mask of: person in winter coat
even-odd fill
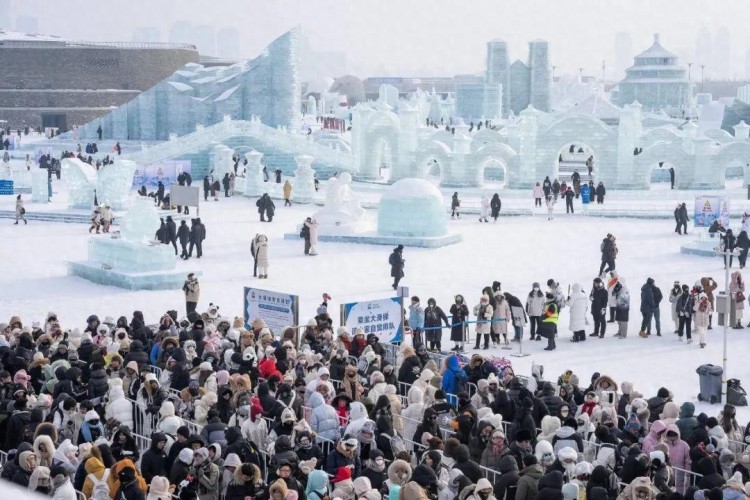
[[[740,271],[734,271],[731,275],[731,279],[729,288],[731,299],[735,303],[736,319],[736,324],[731,326],[736,329],[742,329],[742,318],[744,307],[745,297],[744,293],[745,285]]]
[[[535,455],[531,454],[524,457],[523,462],[524,467],[519,474],[516,490],[515,500],[536,500],[538,491],[539,482],[543,474],[543,470]]]
[[[219,493],[219,482],[220,474],[219,467],[209,459],[209,451],[205,448],[200,448],[194,451],[194,459],[193,464],[198,481],[198,498],[208,500],[217,500]]]
[[[702,292],[698,296],[693,307],[695,328],[698,334],[700,346],[701,348],[705,348],[706,344],[705,336],[708,328],[710,328],[710,317],[713,311],[712,305],[706,293]]]
[[[715,309],[714,295],[714,291],[719,287],[715,280],[711,277],[702,277],[700,280],[700,287],[707,297],[711,306],[711,310],[714,311]],[[707,329],[710,330],[712,329],[712,314],[709,314],[709,324]]]
[[[542,207],[542,198],[545,197],[545,193],[542,187],[538,181],[533,188],[532,193],[534,200],[534,206],[537,207],[537,206]]]
[[[683,234],[687,235],[687,223],[689,220],[687,208],[685,203],[681,203],[675,211],[676,227],[675,231],[679,234]]]
[[[466,323],[469,319],[469,311],[463,296],[459,294],[455,296],[454,303],[450,308],[450,312],[452,316],[451,334],[450,339],[454,344],[452,351],[462,352],[464,349],[464,331]]]
[[[494,304],[492,307],[493,311],[492,316],[491,333],[492,347],[499,347],[500,343],[501,334],[503,338],[503,344],[507,346],[508,344],[507,334],[508,330],[508,324],[512,322],[512,314],[510,306],[503,293],[498,289],[493,292]]]
[[[603,204],[604,202],[604,198],[606,194],[606,190],[605,187],[602,182],[599,182],[595,190],[597,204]]]
[[[609,297],[608,291],[607,291],[601,278],[598,277],[593,280],[592,290],[590,295],[591,305],[591,312],[594,322],[594,332],[588,336],[603,338],[606,332],[606,313]]]
[[[679,315],[677,311],[677,305],[679,300],[682,295],[682,288],[679,281],[674,281],[672,289],[670,290],[669,299],[670,304],[671,316],[675,326],[674,333],[679,333]]]
[[[251,250],[254,260],[254,267],[259,279],[266,279],[268,275],[269,260],[268,249],[269,244],[267,236],[263,234],[256,234],[251,245]]]
[[[570,308],[570,314],[569,329],[573,334],[572,342],[586,341],[585,329],[586,325],[586,314],[588,307],[588,300],[580,284],[574,283],[571,294],[567,299],[566,303]]]
[[[721,488],[726,482],[722,475],[717,472],[717,468],[715,460],[710,457],[705,457],[699,460],[694,471],[702,475],[697,484],[698,488],[702,489]]]
[[[502,429],[496,429],[492,430],[492,426],[489,425],[491,435],[482,452],[479,458],[479,462],[481,466],[492,470],[496,470],[503,467],[503,463],[506,458],[514,462],[515,466],[515,458],[511,455]],[[483,430],[488,427],[483,420],[479,426],[486,425],[480,429]],[[477,431],[480,435],[481,431]],[[517,471],[517,467],[514,469]]]
[[[458,197],[458,193],[454,192],[452,196],[451,203],[451,219],[456,218],[460,218],[460,201]]]
[[[455,461],[453,468],[460,470],[465,476],[475,483],[481,479],[483,474],[479,465],[470,458],[470,452],[468,446],[462,444],[457,447],[453,453],[453,457]]]
[[[187,221],[182,220],[178,229],[177,228],[176,236],[179,240],[182,252],[181,251],[180,258],[186,260],[189,258],[188,245],[190,241],[190,229],[187,225]]]
[[[292,186],[289,180],[287,179],[284,184],[283,186],[284,206],[292,206],[291,199],[292,190]]]
[[[686,483],[686,474],[682,471],[689,471],[692,467],[690,456],[690,448],[688,444],[680,438],[680,431],[676,424],[671,424],[667,427],[665,443],[668,449],[669,462],[671,466],[680,469],[675,471],[675,486],[678,492],[682,492]]]
[[[549,221],[553,219],[553,213],[555,202],[550,194],[546,197],[546,201],[547,213],[548,217],[547,220]]]
[[[450,401],[451,395],[456,395],[463,391],[467,384],[468,378],[465,372],[460,366],[458,355],[450,354],[445,360],[445,370],[442,377],[442,389]]]
[[[480,214],[479,223],[483,222],[487,223],[490,210],[490,204],[489,200],[486,195],[482,195],[480,203]]]
[[[653,278],[648,278],[646,282],[641,289],[641,301],[640,310],[643,318],[639,334],[642,337],[646,337],[651,335],[651,322],[654,316],[654,313],[658,306],[657,306],[655,294],[655,287]]]
[[[206,233],[205,224],[204,226],[199,218],[195,218],[192,223],[190,234],[190,245],[188,253],[188,257],[192,257],[193,249],[195,246],[197,253],[197,258],[201,258],[202,254],[202,244],[206,237]]]
[[[305,245],[306,246],[305,251],[306,255],[314,256],[318,255],[317,249],[318,243],[319,227],[319,223],[313,218],[308,217],[303,225],[307,228],[308,237],[306,238]]]
[[[498,193],[495,193],[492,198],[490,202],[491,216],[495,224],[500,213],[502,204]]]
[[[178,251],[176,243],[177,239],[177,229],[176,224],[172,218],[172,216],[167,216],[166,221],[166,237],[167,243],[172,244],[176,255],[178,255]],[[105,232],[108,232],[107,227],[105,223]]]
[[[651,426],[648,434],[644,440],[642,446],[643,453],[648,454],[654,451],[656,445],[664,441],[667,429],[667,426],[660,420],[656,420]]]
[[[436,300],[433,298],[428,298],[428,307],[424,309],[424,320],[425,338],[429,351],[434,351],[441,352],[441,340],[442,336],[441,321],[447,328],[451,326],[446,315],[440,307],[436,305]]]
[[[119,488],[116,490],[114,498],[126,500],[145,500],[145,491],[142,489],[137,476],[136,469],[128,466],[122,469],[118,472]]]
[[[310,424],[316,435],[331,441],[336,441],[340,436],[340,426],[338,416],[334,408],[325,403],[323,396],[318,392],[314,392],[310,398],[310,404],[312,408],[312,414]]]
[[[683,334],[687,336],[687,342],[692,343],[691,334],[692,330],[691,326],[694,313],[695,297],[690,291],[688,285],[682,285],[680,296],[676,299],[676,311],[679,319],[678,328],[678,337],[681,342],[682,340]]]
[[[405,276],[404,272],[405,262],[403,258],[403,245],[398,245],[390,255],[388,261],[391,268],[391,276],[394,280],[392,287],[395,291],[396,290],[401,279]]]
[[[539,282],[534,282],[532,288],[527,297],[525,306],[525,310],[529,318],[530,324],[530,338],[534,340],[541,340],[541,336],[538,333],[538,329],[541,323],[543,313],[544,313],[545,300],[544,293],[541,291]]]
[[[750,251],[750,238],[748,234],[747,230],[743,229],[737,236],[736,245],[740,250],[738,257],[739,264],[741,269],[745,268],[749,249]],[[744,229],[744,223],[743,226]]]
[[[167,474],[166,465],[166,458],[165,447],[167,443],[167,437],[164,433],[158,432],[154,432],[151,436],[151,444],[148,450],[142,456],[140,466],[141,473],[144,479],[147,483],[151,483],[152,479],[157,476],[163,476]]]
[[[601,262],[599,272],[600,276],[607,272],[615,271],[615,262],[617,255],[617,248],[615,242],[615,237],[611,234],[608,233],[600,245],[601,257]]]
[[[414,348],[417,349],[423,344],[422,332],[424,328],[424,308],[420,305],[420,300],[418,296],[411,296],[411,302],[408,308],[409,309],[408,324],[412,331],[412,343]]]
[[[735,250],[736,244],[736,238],[733,233],[731,229],[727,229],[726,233],[722,237],[722,241],[721,248],[725,251],[731,251]],[[733,261],[733,255],[729,255],[729,266],[731,269]],[[727,264],[727,257],[728,256],[724,255],[724,267],[726,270]]]
[[[256,202],[256,208],[257,206],[261,222],[266,222],[266,215],[268,218],[268,222],[271,222],[274,216],[275,206],[273,202],[268,193],[264,193]]]
[[[357,438],[348,437],[339,439],[333,451],[327,455],[325,464],[323,470],[330,475],[334,476],[340,467],[347,467],[351,466],[353,477],[358,477],[361,473],[361,460],[359,454],[356,452],[358,444]]]
[[[111,419],[117,420],[122,425],[124,425],[131,429],[134,429],[133,414],[133,404],[125,398],[124,392],[121,386],[114,385],[109,389],[109,397],[105,412],[105,420],[108,421]]]
[[[538,488],[537,500],[563,500],[562,489],[564,480],[563,479],[563,474],[558,470],[552,470],[541,477],[539,481]]]
[[[494,486],[494,497],[499,500],[504,499],[515,498],[508,495],[516,488],[520,478],[518,465],[515,459],[512,456],[508,455],[503,457],[497,469],[491,469],[494,470],[498,470],[501,474]]]
[[[491,328],[491,322],[494,312],[492,307],[489,302],[489,297],[483,294],[480,300],[480,303],[475,306],[473,312],[477,319],[475,334],[476,334],[475,350],[478,350],[482,334],[484,337],[484,348],[485,350],[489,349],[490,332]]]
[[[618,324],[618,332],[614,337],[621,339],[625,339],[627,336],[627,327],[629,318],[630,302],[630,296],[629,291],[620,278],[613,288],[613,295],[615,299],[615,318]]]

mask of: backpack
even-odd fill
[[[110,469],[105,469],[104,473],[101,479],[97,479],[93,473],[88,474],[88,478],[92,481],[93,485],[92,494],[89,498],[89,500],[110,500],[110,490],[107,481],[110,471]]]
[[[303,224],[300,233],[300,238],[301,238],[305,239],[310,237],[310,233],[309,228],[307,225]]]
[[[396,434],[390,438],[390,444],[393,455],[396,456],[401,452],[408,452],[404,440],[398,435]]]
[[[398,258],[395,253],[390,254],[389,259],[388,261],[391,266],[394,266],[398,265]]]

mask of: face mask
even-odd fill
[[[538,287],[533,287],[534,292],[535,291],[539,291],[541,289]]]
[[[478,491],[478,496],[483,500],[484,500],[488,499],[491,493],[491,491],[484,490],[479,492]]]

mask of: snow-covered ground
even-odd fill
[[[561,315],[557,351],[543,352],[544,342],[525,343],[523,348],[533,356],[511,359],[518,373],[529,374],[531,361],[544,365],[546,378],[554,379],[567,368],[576,371],[584,385],[595,370],[620,380],[634,381],[636,390],[652,397],[661,385],[673,390],[677,401],[695,400],[698,389],[697,366],[704,363],[722,364],[722,327],[709,332],[707,349],[677,341],[666,300],[662,305],[662,337],[640,338],[639,289],[648,277],[654,278],[666,297],[674,280],[692,284],[702,276],[712,276],[724,287],[724,270],[720,260],[680,254],[679,247],[685,240],[674,233],[672,222],[559,215],[549,223],[543,215],[500,218],[497,224],[479,224],[473,216],[450,222],[450,230],[463,233],[463,243],[439,249],[405,249],[406,266],[404,284],[425,303],[432,296],[446,310],[457,293],[463,294],[471,306],[478,302],[482,287],[501,280],[503,289],[525,298],[535,280],[543,285],[549,277],[558,280],[565,287],[579,281],[588,292],[599,267],[599,243],[608,231],[616,235],[620,252],[616,267],[631,287],[632,299],[628,339],[612,339],[612,325],[605,339],[589,339],[583,344],[569,343],[567,309]],[[348,244],[321,243],[318,257],[303,256],[303,241],[283,241],[283,234],[289,232],[315,209],[303,206],[284,208],[280,202],[273,223],[259,223],[253,200],[240,197],[205,203],[201,208],[201,218],[208,227],[203,259],[177,263],[179,268],[202,269],[200,310],[205,310],[211,301],[221,306],[222,315],[242,316],[244,285],[299,294],[301,321],[313,316],[324,290],[335,298],[328,308],[337,319],[339,303],[393,296],[387,261],[391,247]],[[185,312],[182,291],[130,291],[97,285],[67,275],[66,260],[85,260],[88,235],[85,225],[32,222],[27,227],[0,220],[0,253],[4,263],[0,281],[0,322],[17,313],[27,322],[42,321],[49,310],[57,312],[65,328],[82,327],[88,314],[130,317],[134,309],[142,310],[148,322],[155,322],[165,310],[173,308]],[[729,375],[750,385],[750,366],[743,357],[750,348],[750,328],[729,331]],[[270,236],[270,279],[260,281],[253,279],[250,240],[259,231]],[[750,421],[750,409],[740,409],[741,422]],[[702,409],[715,415],[719,408],[699,405]],[[509,351],[493,350],[492,355],[508,355]],[[446,333],[443,347],[450,347]]]

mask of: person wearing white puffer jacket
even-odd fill
[[[195,422],[203,426],[207,425],[208,421],[208,412],[218,401],[218,395],[215,393],[207,393],[197,400],[195,402]]]
[[[414,436],[418,425],[422,422],[425,409],[425,406],[423,400],[423,391],[418,387],[414,386],[409,389],[407,397],[408,405],[402,412],[403,417],[403,436]]]
[[[375,371],[370,376],[370,389],[368,393],[368,397],[371,401],[376,402],[381,395],[385,395],[386,382],[384,376],[381,371]]]
[[[159,431],[172,436],[176,435],[178,430],[183,424],[182,420],[179,417],[175,416],[175,411],[174,404],[170,401],[166,401],[162,403],[159,412],[159,420],[157,425]]]
[[[108,391],[109,401],[106,407],[105,414],[106,420],[114,419],[126,426],[130,429],[134,429],[133,414],[133,404],[125,398],[124,391],[121,386],[114,385]]]
[[[569,324],[569,329],[573,334],[572,342],[586,341],[585,326],[586,328],[586,314],[588,307],[588,298],[579,283],[575,283],[572,287],[572,290],[565,304],[569,306],[570,313]]]

